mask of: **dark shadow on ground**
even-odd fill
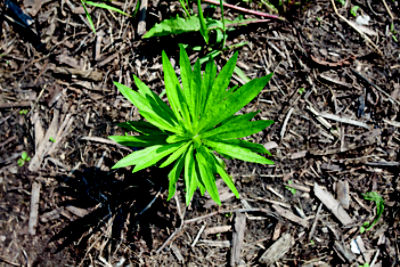
[[[83,258],[91,236],[103,230],[109,219],[113,217],[111,236],[107,233],[103,233],[109,240],[112,250],[123,241],[134,251],[139,245],[135,240],[144,239],[149,250],[153,249],[153,239],[151,231],[152,227],[164,229],[168,227],[173,227],[174,213],[170,212],[168,202],[159,197],[167,186],[167,176],[165,171],[156,168],[133,174],[129,170],[102,171],[94,166],[75,171],[72,176],[62,176],[58,177],[60,184],[57,192],[66,200],[59,204],[60,208],[71,206],[91,211],[88,214],[70,223],[63,229],[51,238],[50,242],[58,243],[56,253],[73,244],[78,258]],[[122,241],[121,236],[126,237]]]

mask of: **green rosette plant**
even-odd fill
[[[174,196],[178,179],[183,174],[186,196],[186,204],[189,204],[198,187],[202,195],[207,191],[215,202],[220,205],[221,203],[215,181],[218,174],[238,199],[239,195],[232,179],[227,173],[225,164],[221,157],[234,158],[249,162],[264,164],[273,164],[273,162],[259,154],[266,154],[271,155],[265,146],[240,139],[258,132],[273,124],[273,120],[262,120],[252,121],[257,112],[237,115],[235,114],[256,97],[272,77],[272,73],[264,77],[255,79],[240,87],[228,88],[237,60],[237,51],[217,75],[217,67],[211,59],[207,64],[203,73],[199,60],[192,67],[187,54],[181,45],[180,50],[180,82],[165,52],[162,53],[165,89],[170,106],[166,103],[137,77],[133,76],[137,91],[117,82],[114,82],[119,91],[134,105],[145,120],[123,122],[118,125],[129,131],[135,132],[139,135],[110,136],[109,138],[122,145],[142,148],[126,156],[116,163],[112,168],[120,168],[134,165],[133,173],[161,162],[158,167],[162,168],[174,164],[168,175],[169,181],[169,188],[168,201]]]

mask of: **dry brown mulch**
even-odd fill
[[[336,14],[331,0],[306,1],[301,5],[280,11],[287,21],[253,24],[230,32],[227,46],[246,41],[247,45],[239,49],[239,67],[251,78],[260,77],[274,71],[274,77],[259,97],[244,109],[251,111],[260,110],[258,117],[275,120],[274,126],[250,138],[270,148],[275,165],[265,166],[232,160],[227,166],[242,196],[237,200],[223,185],[219,185],[223,204],[219,208],[207,197],[196,195],[190,206],[185,208],[182,193],[167,203],[167,172],[153,167],[134,175],[128,170],[111,170],[111,166],[131,149],[114,145],[106,136],[121,133],[115,123],[140,118],[136,109],[119,94],[111,81],[132,85],[131,74],[135,74],[159,94],[162,90],[161,50],[166,50],[169,56],[178,61],[178,43],[203,44],[198,33],[143,40],[137,33],[138,21],[100,9],[90,9],[98,32],[91,32],[79,1],[58,1],[14,0],[13,2],[33,18],[34,24],[28,29],[18,24],[6,7],[7,0],[0,7],[0,266],[89,266],[180,265],[200,266],[211,265],[357,266],[367,263],[371,266],[399,266],[399,243],[400,95],[399,2],[390,0],[374,1],[348,1],[344,7],[335,0]],[[146,20],[148,29],[157,22],[181,12],[178,1],[149,1]],[[383,216],[372,229],[361,235],[360,226],[366,221],[372,221],[376,215],[375,204],[362,198],[365,192],[377,192],[385,201]],[[361,28],[349,12],[354,5],[359,5],[358,15],[369,15],[369,23]],[[238,4],[246,8],[268,11],[258,0]],[[126,10],[133,10],[136,1],[122,1],[115,4]],[[24,150],[32,159],[21,167],[16,163]],[[234,52],[229,49],[215,60],[221,66]],[[226,8],[225,14],[232,19],[241,14]],[[190,51],[193,60],[203,53]],[[242,82],[236,77],[234,83]]]

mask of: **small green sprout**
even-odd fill
[[[30,111],[28,109],[23,109],[19,111],[19,114],[21,115],[25,115]]]
[[[394,23],[391,23],[390,27],[390,31],[392,35],[392,39],[396,42],[398,42],[398,38],[396,36],[398,32],[396,31],[394,27]]]
[[[290,191],[293,195],[295,195],[297,191],[295,188],[289,187],[291,186],[285,186],[286,189]],[[292,184],[294,183],[292,182],[294,181],[290,180],[288,182],[289,185]]]
[[[364,222],[362,226],[360,228],[360,232],[361,234],[367,231],[368,231],[375,225],[382,215],[384,210],[384,200],[378,193],[374,192],[368,192],[364,194],[362,194],[365,200],[374,201],[376,205],[376,215],[375,219],[371,222]]]
[[[335,0],[338,2],[343,6],[345,6],[346,2],[346,0]]]
[[[29,162],[31,159],[28,155],[26,151],[23,151],[20,158],[18,159],[17,163],[20,167],[24,166],[25,162]]]
[[[55,139],[52,137],[50,137],[49,140],[50,142],[55,143]]]
[[[357,16],[357,12],[360,7],[356,5],[352,7],[350,11],[350,12],[355,18]]]
[[[301,96],[305,91],[305,88],[299,88],[298,91],[298,92]]]

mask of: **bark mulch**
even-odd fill
[[[260,111],[256,118],[273,119],[275,124],[250,139],[265,145],[271,152],[275,165],[265,166],[232,160],[227,165],[241,195],[237,200],[222,183],[218,185],[223,204],[217,207],[209,197],[196,194],[189,208],[184,205],[182,183],[175,198],[167,202],[167,170],[150,168],[133,175],[129,170],[110,170],[113,164],[132,150],[109,141],[106,136],[123,133],[115,123],[141,118],[136,109],[117,92],[113,80],[132,86],[132,74],[136,75],[158,93],[163,90],[161,53],[164,49],[177,67],[179,51],[177,43],[204,44],[199,33],[149,39],[141,39],[141,27],[148,30],[156,23],[182,12],[178,1],[141,1],[147,16],[133,19],[105,10],[88,6],[97,30],[96,34],[91,31],[80,1],[5,0],[0,6],[0,266],[114,266],[159,265],[304,266],[396,266],[400,264],[399,242],[400,96],[399,1],[383,0],[378,1],[362,0],[341,2],[330,0],[307,1],[279,8],[286,20],[255,23],[229,31],[228,46],[246,41],[247,45],[239,49],[238,65],[248,77],[255,78],[274,72],[273,79],[256,99],[245,107],[246,111]],[[383,215],[369,231],[361,234],[360,229],[364,222],[372,222],[377,214],[375,202],[363,199],[366,192],[376,192],[384,199]],[[270,12],[262,1],[226,1],[248,9]],[[27,27],[17,19],[11,10],[17,7],[30,16]],[[119,1],[112,4],[128,12],[134,10],[137,1]],[[242,15],[247,18],[258,17],[226,8],[225,15],[232,18]],[[215,61],[222,66],[234,51],[226,50]],[[32,158],[21,166],[17,163],[24,151]],[[205,53],[190,51],[192,61]],[[355,5],[359,6],[356,18],[349,12]],[[242,84],[240,77],[234,77],[233,83]],[[217,7],[214,18],[220,17]]]

